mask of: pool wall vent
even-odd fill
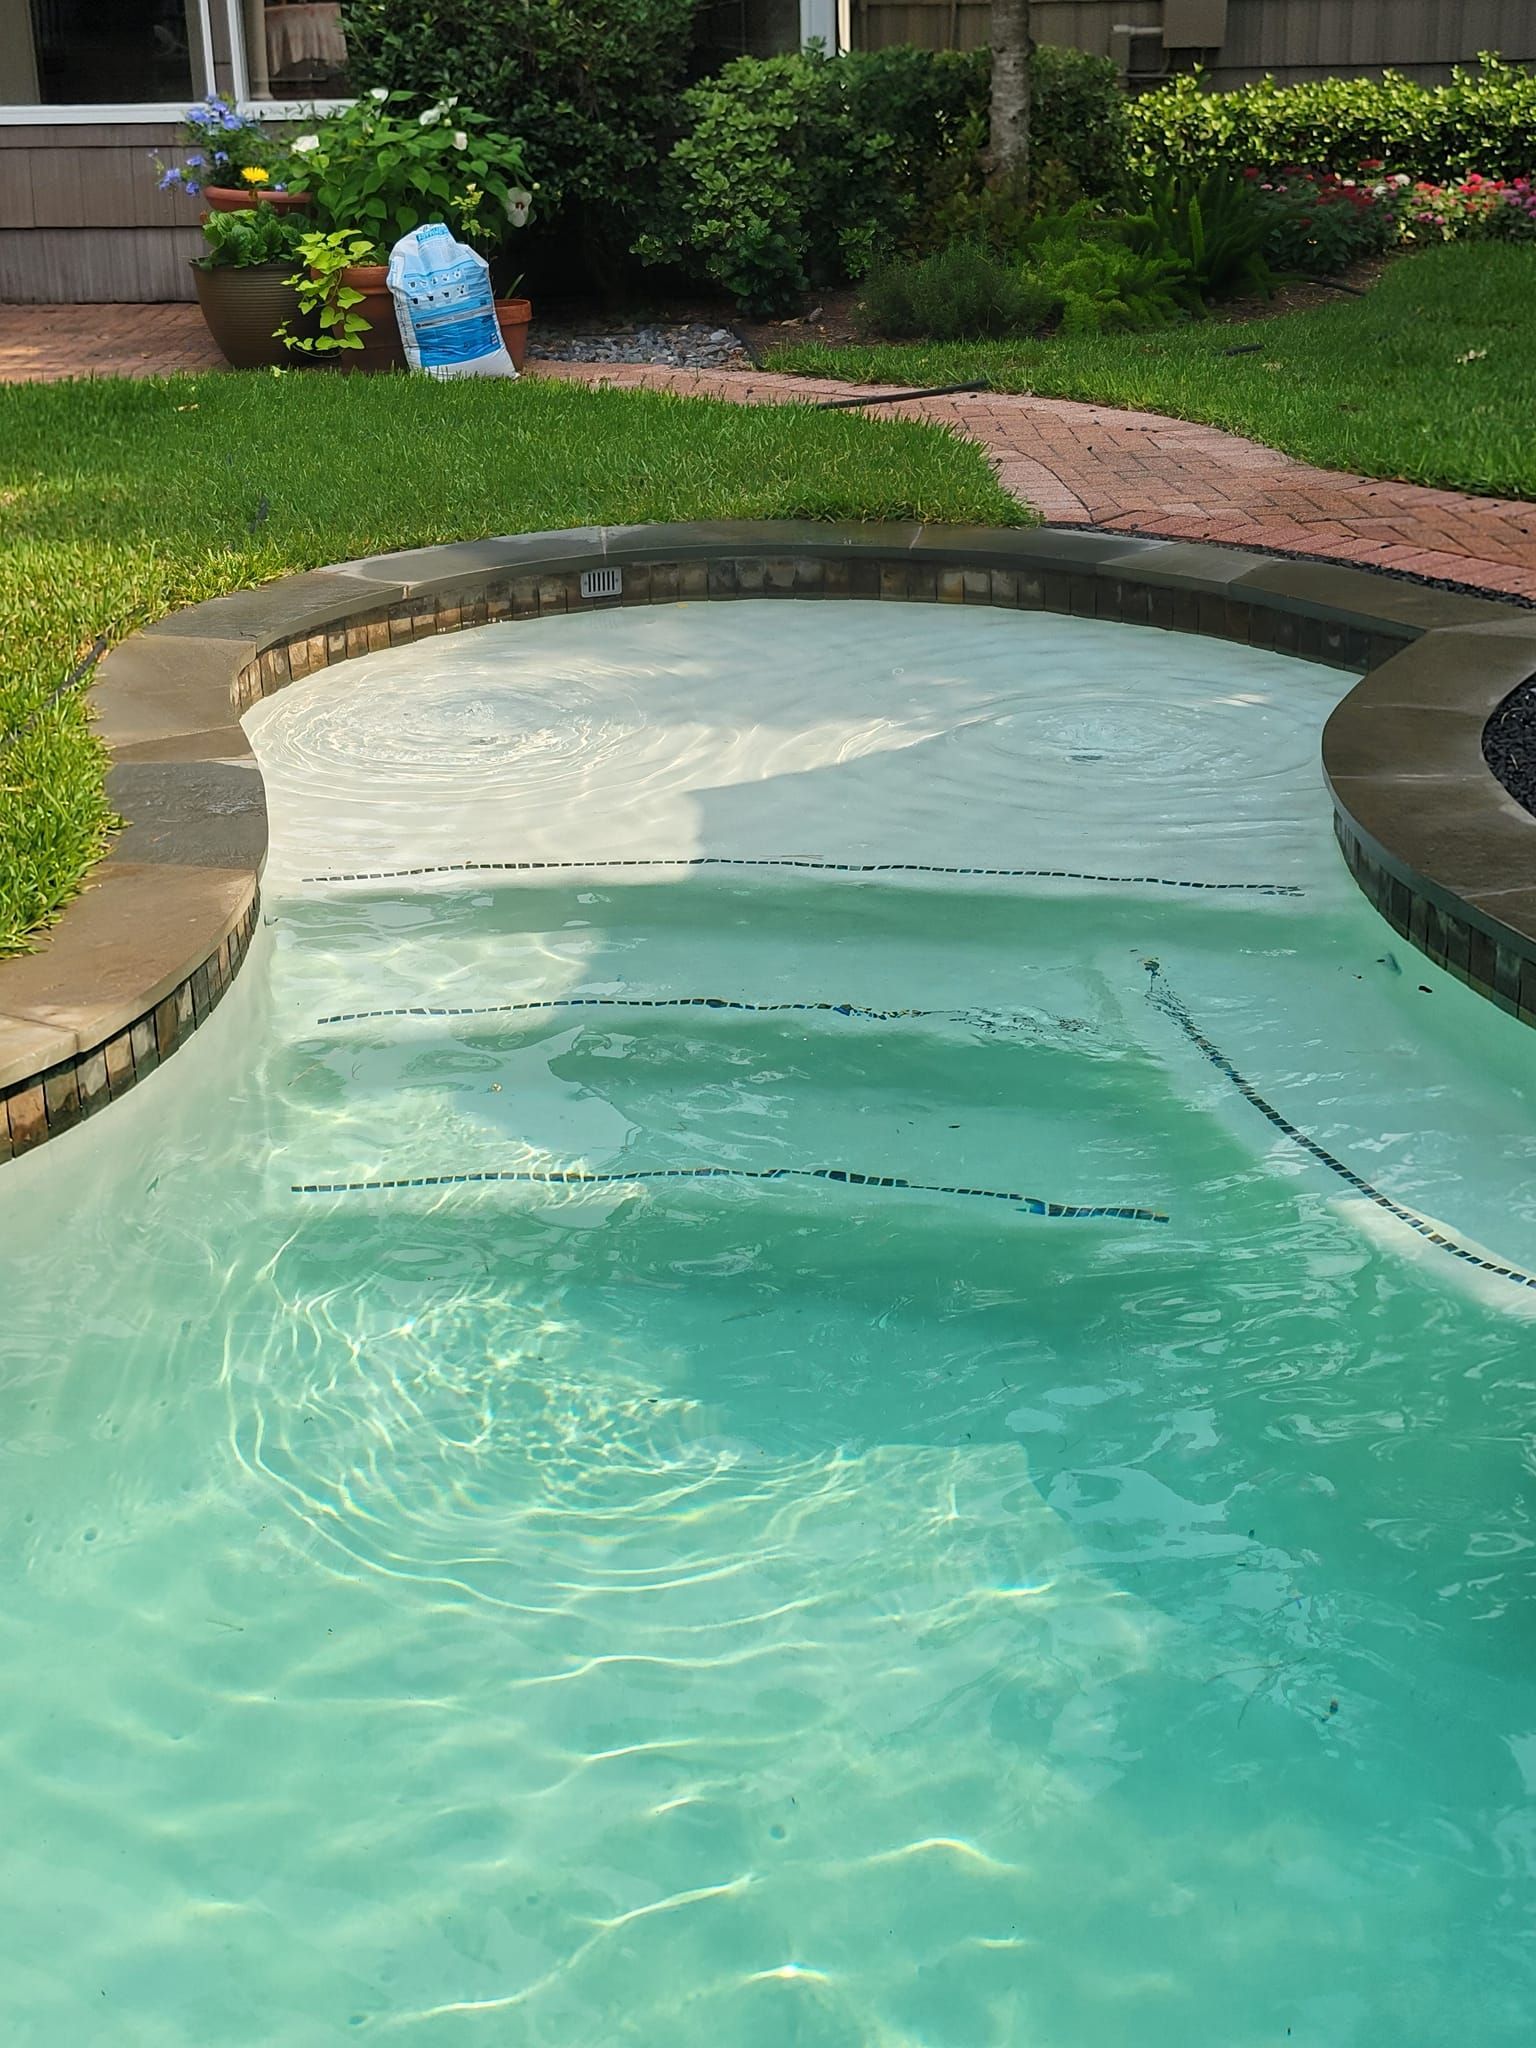
[[[580,591],[583,598],[615,597],[621,595],[623,582],[622,571],[616,567],[581,572]]]

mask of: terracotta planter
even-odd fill
[[[284,212],[307,210],[311,202],[311,194],[289,191],[276,192],[259,189],[204,187],[201,195],[212,212],[231,212],[247,210],[258,203]]]
[[[232,368],[251,368],[296,365],[306,360],[302,353],[289,350],[274,337],[276,328],[286,320],[293,332],[314,333],[314,321],[299,316],[297,294],[287,280],[292,274],[291,264],[205,267],[192,263],[197,298],[210,334]]]
[[[350,266],[341,272],[342,282],[364,294],[362,302],[353,309],[370,323],[369,330],[362,335],[362,349],[341,351],[328,358],[338,367],[348,371],[368,373],[406,367],[406,357],[399,333],[392,297],[387,286],[387,264]]]
[[[505,345],[515,368],[521,373],[525,362],[529,324],[531,320],[531,303],[526,297],[495,300],[496,319]]]

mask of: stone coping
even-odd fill
[[[1217,547],[1051,528],[1008,530],[774,522],[579,529],[464,542],[373,557],[297,575],[184,610],[128,638],[103,664],[93,703],[110,756],[108,799],[129,822],[81,896],[30,956],[0,963],[0,1162],[71,1127],[150,1073],[216,1006],[242,962],[256,923],[267,830],[263,784],[239,717],[256,700],[333,663],[444,632],[559,613],[653,603],[786,597],[968,603],[1115,620],[1222,638],[1333,665],[1366,677],[1329,720],[1323,750],[1340,842],[1361,886],[1400,933],[1502,1006],[1536,1023],[1536,826],[1482,763],[1481,728],[1494,707],[1536,672],[1536,614],[1506,604],[1350,569]],[[618,593],[584,595],[584,574],[618,570]]]

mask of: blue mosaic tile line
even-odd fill
[[[842,1168],[747,1168],[704,1166],[667,1169],[644,1169],[621,1172],[590,1172],[579,1169],[519,1170],[496,1169],[456,1173],[347,1182],[293,1184],[290,1191],[301,1194],[335,1194],[405,1190],[498,1183],[562,1186],[623,1186],[656,1181],[723,1179],[764,1182],[792,1180],[815,1180],[871,1188],[977,1199],[1014,1205],[1027,1214],[1050,1219],[1091,1219],[1167,1223],[1167,1213],[1143,1207],[1063,1204],[1011,1191],[917,1183],[901,1177],[873,1175]]]
[[[304,876],[304,883],[313,885],[400,880],[451,874],[593,872],[604,870],[667,870],[712,868],[785,869],[857,875],[911,874],[990,879],[1060,880],[1111,886],[1149,886],[1171,890],[1297,898],[1305,893],[1299,886],[1274,883],[1190,880],[1151,875],[1109,875],[1054,868],[1006,868],[894,862],[838,862],[796,857],[739,858],[724,856],[699,856],[671,859],[637,858],[578,861],[469,861],[384,870],[350,871]]]
[[[1201,1031],[1186,1006],[1168,984],[1156,959],[1143,961],[1148,973],[1148,999],[1172,1019],[1195,1047],[1269,1123],[1361,1195],[1432,1244],[1464,1264],[1527,1289],[1536,1289],[1536,1277],[1520,1268],[1484,1258],[1436,1228],[1432,1222],[1390,1198],[1289,1121]]]
[[[317,1026],[409,1017],[459,1017],[527,1014],[547,1011],[590,1008],[632,1010],[702,1009],[711,1011],[768,1014],[791,1012],[826,1014],[867,1021],[893,1021],[942,1017],[994,1029],[1001,1015],[954,1010],[909,1008],[883,1010],[855,1004],[824,1001],[792,1001],[762,1002],[706,996],[653,997],[572,996],[484,1005],[438,1006],[414,1005],[324,1015],[316,1019]]]

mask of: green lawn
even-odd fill
[[[590,524],[725,518],[902,519],[1020,525],[1031,515],[996,484],[979,450],[932,427],[797,407],[761,408],[547,384],[253,373],[0,387],[0,737],[29,721],[99,634],[114,640],[175,608],[290,572],[372,552],[454,539]],[[0,739],[0,954],[11,952],[72,893],[107,839],[101,757],[81,696],[68,697],[11,746]]]
[[[957,383],[985,377],[1002,390],[1091,400],[1215,424],[1327,467],[1501,496],[1536,499],[1536,245],[1464,244],[1438,247],[1392,264],[1369,295],[1246,325],[1198,323],[1154,334],[1032,341],[842,347],[807,344],[782,346],[769,357],[773,369],[917,386]],[[1258,354],[1228,353],[1257,343]]]

